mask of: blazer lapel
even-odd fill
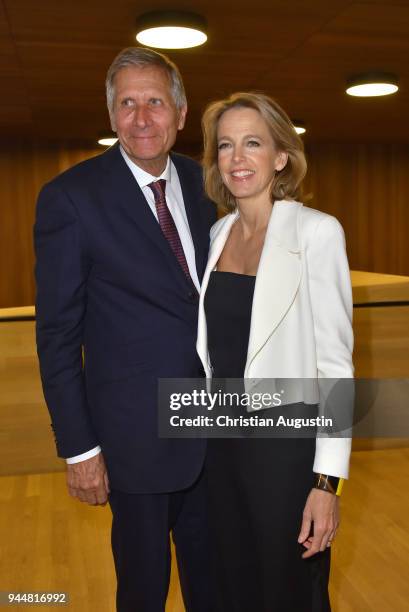
[[[298,236],[299,212],[303,204],[291,201],[277,201],[274,205],[268,227],[258,269],[253,300],[248,352],[245,370],[245,377],[253,360],[288,311],[297,293],[301,278],[301,253]],[[206,319],[204,309],[204,299],[210,276],[223,250],[232,226],[239,215],[237,212],[225,217],[216,230],[211,242],[208,261],[203,278],[199,309],[197,350],[208,377],[212,375],[208,356]]]
[[[265,241],[259,264],[255,286],[253,301],[248,352],[244,376],[246,377],[250,366],[252,362],[265,343],[277,327],[290,307],[297,293],[301,278],[301,253],[298,238],[298,219],[302,204],[290,201],[277,201],[274,205],[266,234]]]
[[[208,357],[207,338],[207,330],[206,319],[204,309],[204,299],[211,273],[214,269],[221,254],[230,232],[232,226],[238,216],[238,212],[225,216],[216,229],[215,233],[212,238],[209,250],[208,260],[204,274],[201,287],[199,307],[198,324],[197,351],[201,360],[207,376],[210,376],[210,366]]]

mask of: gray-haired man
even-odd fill
[[[157,432],[157,379],[161,377],[197,377],[203,372],[195,350],[199,285],[207,258],[209,228],[215,220],[215,207],[203,196],[201,170],[193,160],[170,152],[179,130],[183,129],[187,108],[183,85],[177,67],[165,56],[144,48],[124,49],[115,59],[107,74],[107,100],[112,125],[120,142],[100,156],[81,163],[48,183],[40,193],[35,230],[37,261],[37,339],[44,391],[55,431],[58,454],[67,459],[67,478],[70,494],[89,504],[105,504],[108,498],[113,512],[112,544],[118,581],[117,608],[119,612],[158,612],[164,610],[169,581],[170,563],[169,533],[173,532],[185,605],[192,612],[210,612],[205,504],[202,473],[205,450],[204,441],[159,439]]]

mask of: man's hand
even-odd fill
[[[310,493],[307,499],[303,514],[303,519],[298,542],[308,549],[302,556],[304,559],[312,556],[318,552],[324,551],[326,547],[330,545],[336,533],[339,523],[339,498],[335,495],[329,492],[313,488]],[[313,523],[313,536],[310,536],[310,531]]]
[[[102,453],[100,453],[95,456],[83,461],[76,463],[67,465],[67,485],[70,495],[77,498],[82,501],[92,505],[105,505],[110,491],[108,477]]]

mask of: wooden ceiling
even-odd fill
[[[200,141],[200,116],[208,101],[238,90],[258,89],[273,95],[294,119],[301,119],[307,124],[309,141],[409,141],[409,0],[194,0],[138,0],[0,0],[0,79],[2,94],[0,98],[0,126],[3,138],[33,137],[37,139],[87,140],[93,144],[98,133],[109,127],[104,95],[104,79],[107,68],[120,48],[135,44],[134,24],[136,16],[146,11],[168,8],[195,10],[207,18],[210,31],[208,44],[193,50],[170,52],[169,56],[178,64],[184,77],[189,101],[189,120],[179,140],[180,147],[195,147]],[[353,99],[343,92],[346,77],[357,73],[375,70],[396,73],[400,80],[400,91],[395,96],[373,99]]]

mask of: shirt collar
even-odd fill
[[[164,179],[169,182],[171,181],[172,173],[172,166],[170,156],[168,155],[166,166],[162,174],[158,177],[152,175],[145,171],[132,161],[120,144],[120,150],[123,157],[135,178],[140,188],[146,187],[151,183],[159,180],[160,179]]]

